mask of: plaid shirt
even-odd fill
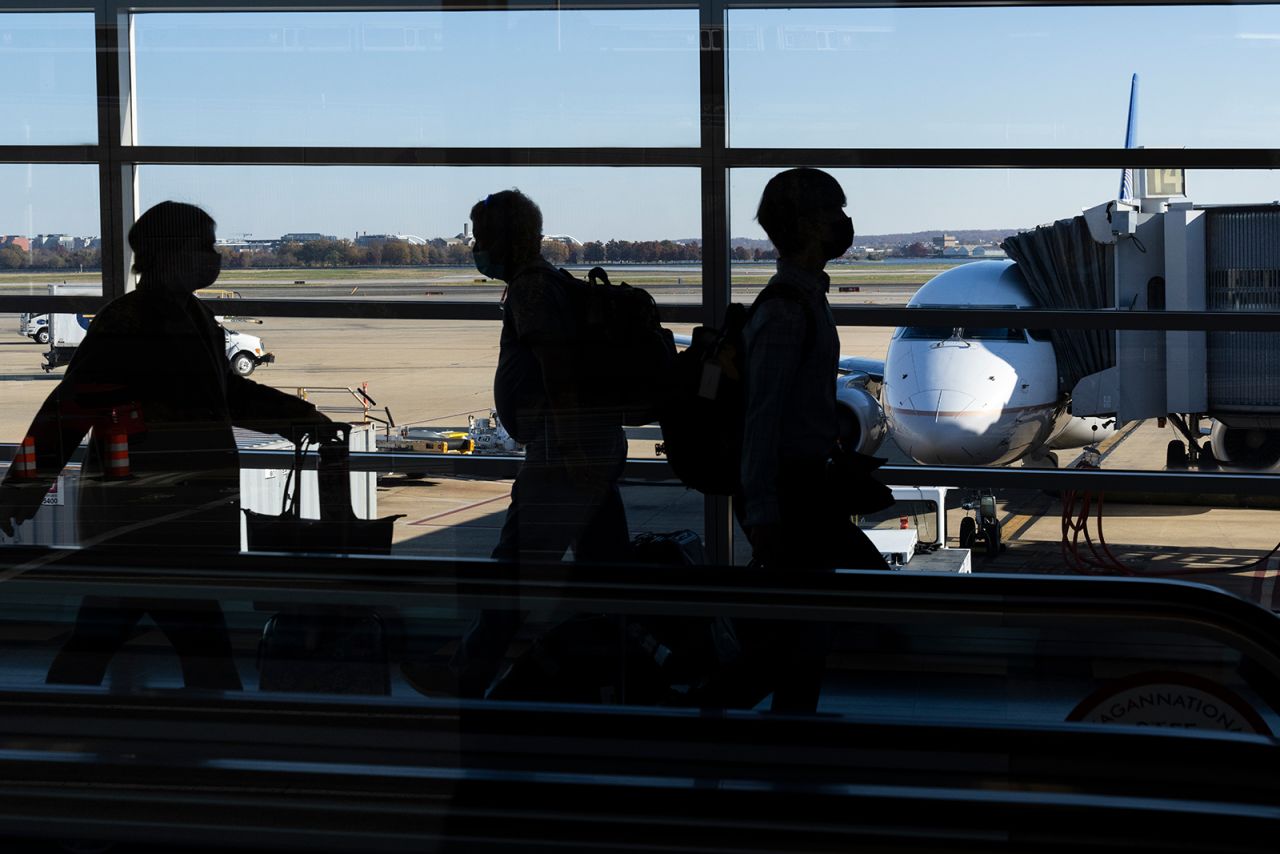
[[[820,464],[829,458],[838,438],[835,379],[839,352],[839,338],[826,296],[830,279],[825,273],[812,274],[780,260],[770,284],[783,283],[803,297],[805,305],[793,299],[771,299],[756,305],[744,332],[746,347],[746,413],[741,474],[747,527],[780,522],[777,477],[782,469],[796,464]]]

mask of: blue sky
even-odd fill
[[[1130,73],[1141,74],[1140,145],[1197,147],[1279,147],[1280,6],[904,9],[732,11],[729,22],[730,144],[744,146],[935,146],[1112,147],[1122,144]],[[682,146],[697,144],[697,20],[694,11],[144,15],[136,20],[139,141],[171,145]],[[517,185],[542,203],[549,231],[586,239],[688,237],[701,233],[697,174],[679,169],[604,169],[145,167],[139,180],[142,204],[175,197],[207,206],[226,236],[243,233],[400,231],[432,236],[457,233],[473,200],[492,190]],[[839,170],[860,233],[1032,225],[1071,214],[1114,195],[1117,176],[1109,172],[970,170]],[[86,16],[0,15],[0,115],[0,143],[84,143],[95,137],[91,19]],[[95,168],[0,166],[0,233],[98,232]],[[1280,177],[1270,172],[1189,174],[1191,198],[1205,203],[1280,199]],[[732,234],[762,237],[751,216],[768,171],[744,169],[731,177]]]

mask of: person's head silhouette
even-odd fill
[[[135,222],[127,237],[135,257],[133,267],[140,277],[139,288],[169,290],[188,293],[213,284],[220,272],[221,258],[215,247],[215,221],[197,206],[166,200],[150,208]]]
[[[488,277],[510,282],[511,277],[524,267],[538,259],[541,254],[542,216],[537,204],[518,190],[513,189],[492,194],[474,205],[470,213],[474,236],[473,253],[477,269]]]
[[[838,182],[826,172],[811,168],[796,168],[779,173],[768,182],[762,195],[756,218],[773,243],[781,258],[821,269],[825,261],[842,256],[853,242],[853,221],[843,212],[847,199]]]

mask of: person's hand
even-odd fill
[[[34,517],[41,505],[44,495],[48,490],[48,484],[17,485],[10,483],[0,484],[0,531],[8,537],[14,537],[16,526]]]
[[[756,561],[766,568],[771,568],[780,564],[784,559],[784,544],[780,524],[769,524],[752,526],[746,533],[753,548],[753,556]]]

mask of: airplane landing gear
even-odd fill
[[[1178,414],[1170,414],[1167,420],[1186,440],[1174,439],[1168,443],[1165,466],[1169,469],[1185,469],[1190,465],[1194,465],[1203,470],[1217,469],[1218,463],[1211,443],[1201,435],[1200,426],[1201,415],[1191,415],[1185,418]]]
[[[1004,548],[1001,525],[996,513],[995,498],[993,493],[981,493],[976,502],[969,502],[963,505],[964,509],[974,511],[974,517],[965,516],[961,521],[959,531],[960,548],[973,549],[981,545],[988,557],[996,557]]]

